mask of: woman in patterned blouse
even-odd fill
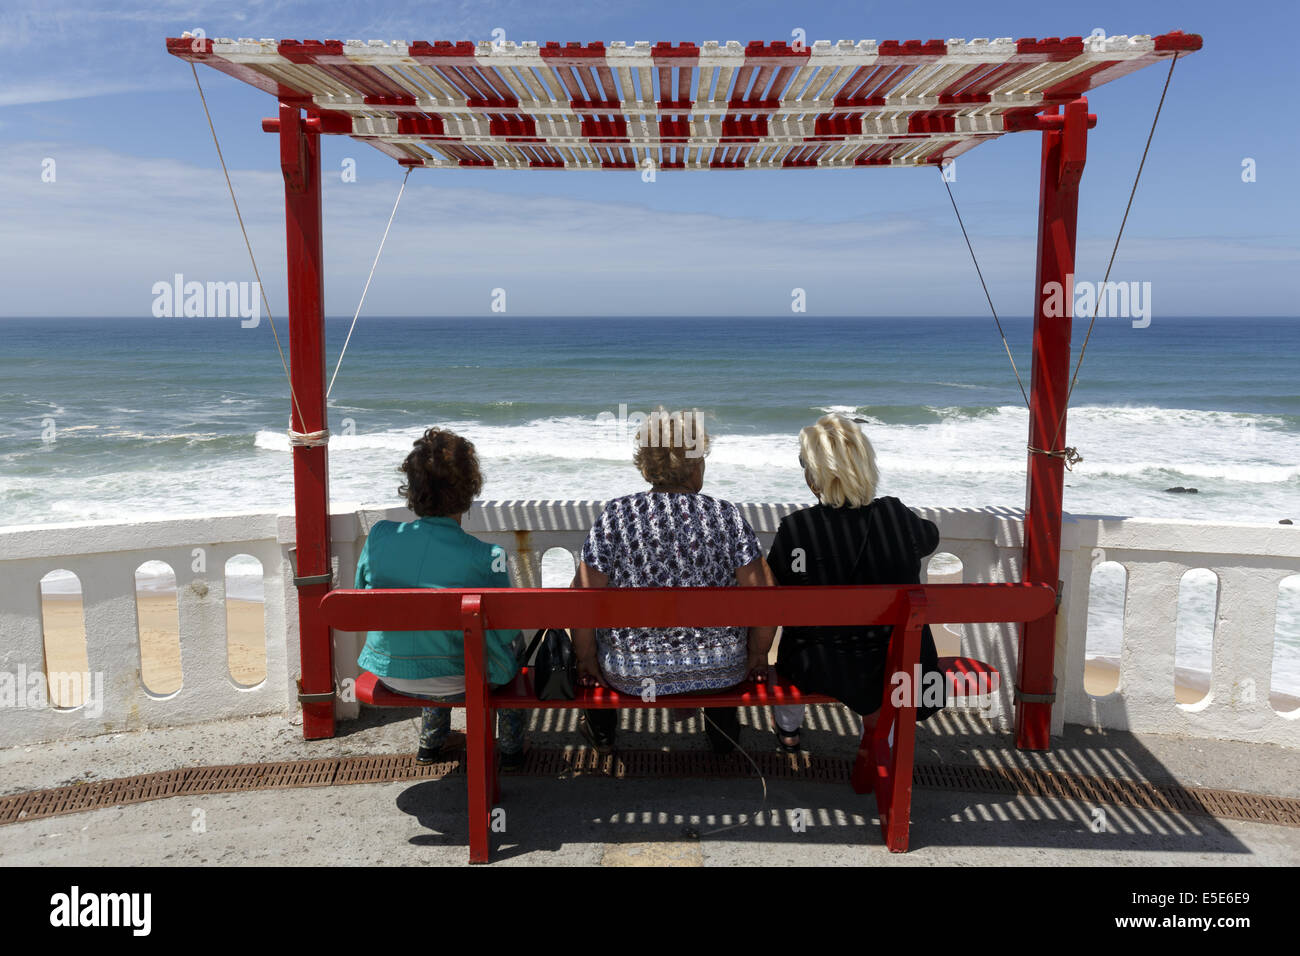
[[[634,461],[651,488],[645,491],[609,501],[587,537],[574,586],[579,588],[767,586],[775,584],[754,533],[733,503],[701,494],[708,441],[699,412],[673,413],[659,407],[640,430]],[[582,680],[599,683],[625,694],[663,696],[724,689],[766,673],[768,653],[775,635],[775,627],[659,628],[574,629],[572,636]],[[739,736],[739,713],[737,708],[705,708],[705,726],[716,752],[730,752]],[[612,751],[619,713],[614,710],[585,710],[579,728],[601,753]]]

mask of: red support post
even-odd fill
[[[324,343],[322,206],[319,132],[305,124],[297,107],[281,103],[278,128],[285,197],[288,288],[288,309],[292,431],[306,434],[327,428]],[[297,587],[300,642],[303,733],[305,740],[334,737],[334,675],[331,633],[319,605],[329,588],[332,569],[328,505],[328,451],[323,444],[312,447],[292,447],[295,503],[296,551],[295,575],[302,583]]]
[[[1029,447],[1028,460],[1022,581],[1059,589],[1064,459],[1041,452],[1058,452],[1065,447],[1065,413],[1068,390],[1079,181],[1085,162],[1089,119],[1085,97],[1066,104],[1059,128],[1044,123],[1042,147],[1029,432]],[[1051,709],[1055,696],[1054,675],[1056,612],[1021,626],[1016,686],[1015,723],[1016,744],[1019,749],[1045,750],[1050,748]]]
[[[889,643],[886,672],[890,677],[873,727],[864,727],[850,779],[854,791],[860,794],[874,791],[884,841],[890,852],[907,852],[909,836],[916,714],[917,705],[924,686],[921,680],[920,648],[929,605],[925,588],[911,588],[903,592],[897,619]],[[903,693],[903,703],[896,702],[900,689]]]
[[[461,614],[465,661],[467,741],[467,767],[470,863],[489,863],[490,849],[490,825],[493,806],[499,799],[495,760],[495,714],[491,707],[487,677],[486,638],[481,595],[465,595],[461,603]]]

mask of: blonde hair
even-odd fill
[[[865,435],[849,417],[832,413],[821,418],[813,425],[803,428],[800,433],[801,463],[821,503],[834,507],[859,507],[869,504],[874,498],[879,479],[874,449]]]
[[[703,414],[698,410],[669,412],[664,406],[658,406],[638,428],[636,437],[637,449],[634,455],[634,461],[646,481],[653,485],[683,485],[692,477],[697,459],[701,459],[708,453],[710,442],[703,420]]]

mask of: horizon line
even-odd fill
[[[791,319],[786,313],[741,314],[675,313],[633,313],[616,315],[597,313],[497,313],[399,314],[391,313],[366,315],[366,319],[388,319],[411,320],[429,319],[498,320],[583,319],[600,320],[623,319],[711,319],[740,320]],[[0,321],[41,320],[52,319],[130,320],[195,324],[226,321],[239,316],[221,317],[161,317],[134,314],[62,314],[56,315],[0,314]],[[868,321],[919,319],[987,320],[992,316],[985,314],[939,314],[925,313],[873,314],[869,315],[838,313],[815,314],[798,313],[803,320],[845,319]],[[1300,320],[1300,314],[1267,313],[1263,314],[1180,314],[1163,316],[1163,320],[1214,319],[1225,320],[1274,319]],[[324,315],[325,321],[351,321],[353,316],[344,313]],[[1036,318],[1031,315],[998,315],[1004,321],[1028,321]],[[1081,322],[1091,320],[1090,316],[1077,316],[1073,319]],[[287,322],[287,316],[282,313],[278,320]]]

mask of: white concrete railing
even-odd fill
[[[48,526],[0,530],[0,746],[269,713],[300,719],[295,683],[299,670],[296,594],[292,586],[293,520],[287,516],[260,514],[190,518],[125,525]],[[1057,692],[1052,731],[1059,733],[1066,722],[1134,731],[1245,740],[1300,747],[1300,714],[1278,715],[1269,701],[1278,583],[1300,569],[1300,528],[1067,515],[1063,538],[1062,609],[1057,628]],[[81,581],[89,670],[103,679],[103,698],[92,708],[27,707],[4,696],[4,683],[44,668],[40,580],[55,568],[75,572]],[[466,519],[465,530],[508,550],[513,579],[519,586],[541,586],[542,557],[553,548],[576,555],[601,506],[598,502],[510,501],[479,503]],[[918,513],[940,525],[942,551],[961,559],[965,582],[1015,581],[1020,573],[1022,519],[1011,509],[918,509]],[[169,695],[150,695],[141,681],[134,570],[149,560],[165,560],[176,572],[183,686]],[[1208,567],[1219,579],[1210,694],[1195,706],[1178,705],[1174,697],[1174,659],[1178,588],[1184,571]],[[267,679],[252,687],[239,687],[231,677],[226,657],[224,562],[235,554],[250,554],[263,564]],[[1118,561],[1128,571],[1118,691],[1095,699],[1083,689],[1090,574],[1100,560]],[[1010,728],[1018,625],[967,625],[962,636],[962,653],[993,663],[1004,675],[994,725]],[[351,586],[357,554],[376,520],[409,520],[404,508],[335,512],[331,524],[339,586]],[[782,516],[799,504],[741,504],[742,511],[767,548]],[[336,677],[345,692],[354,676],[363,635],[336,632]],[[207,571],[192,571],[194,548],[204,548]],[[340,700],[337,713],[343,720],[356,714],[358,705]]]
[[[0,734],[0,746],[266,713],[289,712],[289,691],[298,668],[296,648],[287,643],[296,609],[285,600],[284,550],[277,541],[277,516],[262,514],[188,518],[126,525],[107,523],[0,529]],[[80,582],[90,703],[77,708],[33,707],[48,690],[33,696],[35,674],[45,671],[46,652],[40,581],[55,569],[75,573]],[[148,561],[165,561],[175,573],[183,687],[171,694],[152,694],[143,683],[135,570]],[[242,553],[256,558],[263,568],[266,678],[252,687],[239,687],[232,678],[227,658],[225,565],[228,559]]]

